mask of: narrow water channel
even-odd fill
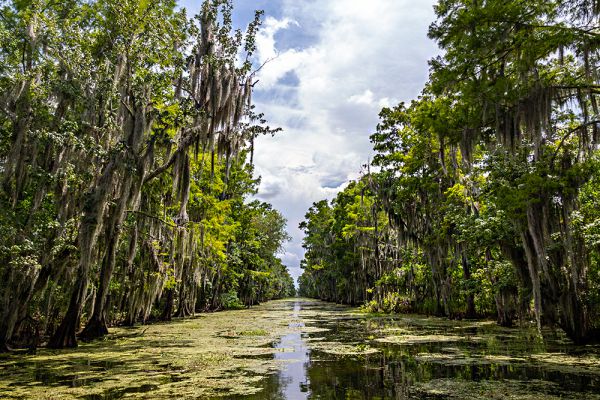
[[[289,318],[292,321],[287,324],[292,332],[286,334],[273,345],[276,350],[273,354],[273,358],[280,366],[279,371],[263,380],[260,385],[260,392],[247,396],[232,396],[227,398],[233,399],[246,400],[271,399],[279,400],[288,399],[301,400],[310,398],[311,394],[310,387],[310,382],[307,372],[310,365],[310,351],[307,340],[306,326],[300,316],[302,305],[310,304],[305,301],[297,301],[285,303],[284,307],[291,308]]]
[[[83,345],[74,350],[55,351],[41,348],[36,355],[18,354],[0,355],[0,399],[76,399],[95,400],[118,399],[188,399],[275,400],[336,399],[463,400],[496,399],[525,400],[556,400],[561,399],[600,400],[600,346],[574,346],[561,332],[545,331],[543,340],[537,333],[533,324],[511,329],[498,327],[493,321],[458,321],[415,315],[369,315],[349,307],[305,299],[292,299],[271,302],[249,309],[199,315],[194,318],[133,328],[115,328],[110,338]]]
[[[307,374],[307,370],[310,359],[309,354],[309,350],[301,332],[294,332],[283,336],[281,340],[275,347],[284,351],[275,353],[275,359],[288,362],[278,375],[278,379],[283,397],[290,399],[307,399],[309,395],[309,380]],[[292,317],[294,320],[298,319],[301,306],[299,302],[295,302]],[[289,324],[291,328],[304,328],[304,322],[293,322]]]
[[[345,307],[313,301],[302,300],[288,303],[294,321],[289,325],[295,331],[284,336],[273,346],[278,350],[273,357],[284,363],[279,372],[262,381],[259,393],[249,396],[231,397],[237,399],[466,399],[600,399],[600,348],[596,346],[573,346],[561,332],[546,331],[543,340],[531,326],[510,329],[498,327],[491,321],[453,321],[445,319],[411,315],[367,315],[353,312]]]

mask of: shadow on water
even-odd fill
[[[468,321],[459,322],[419,316],[396,317],[388,316],[372,317],[347,313],[347,309],[333,310],[323,303],[295,302],[294,315],[305,319],[308,327],[327,328],[311,333],[292,333],[283,337],[275,347],[288,350],[274,355],[276,359],[289,361],[281,371],[263,380],[260,392],[250,396],[228,397],[234,399],[440,399],[508,398],[534,400],[540,399],[600,399],[600,350],[597,346],[577,347],[571,344],[560,334],[547,331],[543,342],[531,328],[505,329],[486,322]]]
[[[510,329],[498,327],[491,321],[456,321],[412,315],[376,315],[356,314],[352,308],[303,299],[273,303],[251,314],[231,314],[237,318],[231,324],[229,314],[220,314],[227,323],[206,329],[217,338],[213,343],[225,343],[225,348],[206,351],[206,342],[211,336],[197,336],[198,321],[190,321],[170,337],[170,329],[138,341],[120,340],[101,342],[80,350],[57,352],[46,351],[43,355],[32,358],[6,356],[0,364],[0,398],[9,393],[13,399],[32,398],[20,394],[41,393],[36,388],[64,393],[66,387],[72,397],[88,400],[131,398],[169,398],[173,395],[185,398],[218,398],[250,400],[267,399],[392,399],[411,400],[422,399],[469,400],[480,399],[549,400],[567,399],[600,400],[600,346],[574,346],[559,332],[545,332],[543,341],[532,327]],[[276,327],[289,327],[274,344],[269,332]],[[214,371],[202,381],[196,381],[199,372]],[[258,315],[263,318],[260,323],[251,323]],[[257,390],[255,394],[238,396],[234,393],[250,393]],[[215,386],[209,390],[206,386],[209,381]],[[123,381],[125,374],[133,378]]]
[[[157,389],[159,387],[157,385],[149,384],[143,384],[143,385],[120,389],[116,389],[110,390],[103,394],[97,394],[85,395],[80,398],[87,400],[106,400],[119,399],[124,397],[129,394],[142,393],[146,393]]]
[[[278,343],[274,344],[275,348],[281,350],[269,356],[284,364],[281,370],[277,373],[266,378],[263,383],[262,390],[258,393],[254,395],[244,396],[229,396],[228,399],[236,399],[255,400],[268,398],[276,400],[283,399],[289,399],[300,400],[309,398],[309,383],[307,373],[307,369],[310,362],[310,352],[305,341],[306,335],[301,333],[301,329],[305,326],[303,322],[291,322],[288,327],[299,330],[283,336]],[[295,301],[293,307],[292,319],[295,321],[299,320],[301,308],[301,302]]]

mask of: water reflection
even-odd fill
[[[13,357],[0,364],[0,397],[17,398],[78,398],[87,400],[132,398],[163,399],[172,397],[259,400],[349,399],[454,400],[504,399],[519,400],[600,400],[600,346],[574,346],[559,332],[545,332],[545,340],[540,340],[535,327],[512,329],[502,328],[489,321],[457,321],[413,315],[371,316],[355,313],[350,308],[321,302],[299,299],[272,303],[253,312],[248,310],[235,314],[240,320],[231,321],[224,313],[226,330],[207,329],[217,337],[226,336],[224,349],[235,354],[230,366],[227,355],[223,364],[210,359],[205,364],[202,358],[211,353],[192,348],[187,356],[187,344],[204,345],[190,339],[198,327],[193,320],[191,325],[194,330],[182,331],[182,324],[174,336],[155,336],[141,342],[101,341],[85,349],[55,353],[48,351],[34,358]],[[219,367],[211,378],[214,388],[206,397],[205,376],[195,377],[197,369]],[[285,335],[272,344],[265,326],[290,326]],[[258,313],[266,320],[272,314],[274,319],[264,326],[242,319]],[[164,359],[161,351],[177,348],[181,349]],[[187,358],[183,364],[173,364],[174,354]],[[261,338],[249,340],[242,333],[259,334]],[[143,351],[155,345],[161,353]],[[182,367],[192,365],[199,365],[188,370]],[[281,367],[265,377],[275,366]],[[255,395],[241,396],[252,391]],[[48,394],[40,395],[47,388]]]
[[[282,349],[283,351],[275,353],[275,359],[285,361],[286,365],[278,375],[279,382],[282,388],[281,395],[286,399],[296,399],[300,400],[308,398],[308,387],[309,383],[306,372],[309,361],[309,351],[300,331],[284,335],[276,347]],[[301,307],[299,302],[295,302],[293,310],[293,320],[298,319]],[[302,328],[305,324],[301,322],[290,323],[290,327],[297,328]]]
[[[344,309],[318,302],[296,301],[293,306],[293,317],[306,321],[297,325],[300,331],[285,335],[275,347],[287,350],[275,354],[275,359],[287,361],[286,366],[277,374],[263,381],[262,392],[242,399],[437,399],[490,398],[498,392],[503,396],[492,398],[539,399],[573,398],[600,400],[600,364],[594,363],[600,356],[600,350],[597,346],[577,347],[569,343],[562,335],[549,332],[545,341],[541,341],[533,329],[506,329],[480,322],[460,322],[416,316],[391,317],[387,316],[373,318],[348,314]]]
[[[295,301],[291,309],[292,312],[290,316],[293,322],[289,323],[289,327],[292,328],[292,332],[282,337],[274,346],[275,348],[281,350],[274,353],[273,358],[279,361],[283,364],[278,373],[269,376],[263,380],[260,386],[261,391],[253,395],[241,396],[228,396],[227,398],[231,400],[262,400],[266,399],[277,400],[285,400],[290,399],[297,400],[310,399],[310,382],[307,372],[310,367],[310,351],[306,341],[308,335],[302,332],[305,324],[300,317],[302,306],[306,302]]]

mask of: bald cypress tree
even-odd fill
[[[232,233],[225,233],[232,217],[228,200],[240,201],[256,189],[246,155],[257,135],[278,131],[264,125],[264,118],[252,111],[254,37],[262,14],[258,12],[245,33],[232,29],[232,2],[215,0],[203,2],[199,15],[191,19],[170,0],[148,2],[141,0],[84,2],[75,0],[59,3],[46,1],[9,2],[2,5],[1,33],[4,41],[0,61],[0,96],[1,230],[8,239],[0,248],[0,348],[27,340],[28,324],[41,324],[42,335],[50,335],[49,347],[75,347],[80,326],[86,324],[80,336],[88,340],[108,333],[109,324],[122,321],[114,315],[125,315],[126,322],[147,321],[158,306],[167,320],[175,312],[184,317],[203,307],[196,301],[201,286],[203,297],[213,270],[228,262],[227,247],[238,238]],[[208,229],[212,206],[222,214]],[[215,308],[221,306],[219,289],[213,291]],[[201,207],[197,201],[202,195],[207,204]],[[273,259],[267,268],[280,268]],[[287,279],[282,272],[272,279]],[[264,250],[263,258],[277,250]]]

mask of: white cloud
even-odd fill
[[[278,51],[275,40],[275,35],[280,31],[288,28],[291,26],[299,26],[298,22],[290,18],[285,18],[278,20],[272,17],[268,16],[263,23],[263,25],[256,38],[256,42],[258,55],[258,61],[261,65],[266,63],[262,68],[258,76],[261,82],[261,90],[267,90],[272,89],[279,79],[283,77],[288,72],[298,68],[302,61],[306,56],[303,52],[297,52],[293,49],[283,52]]]
[[[368,107],[373,107],[379,110],[384,107],[389,107],[394,105],[398,103],[398,99],[387,97],[383,97],[379,99],[376,99],[374,94],[371,90],[367,89],[363,93],[354,95],[349,97],[347,101],[352,104],[370,106]]]
[[[285,132],[273,138],[269,137],[258,139],[255,160],[257,172],[262,176],[261,194],[289,219],[288,225],[293,241],[287,245],[285,261],[289,263],[294,276],[299,275],[298,264],[302,257],[301,242],[302,236],[297,226],[312,203],[323,198],[331,198],[345,185],[340,183],[356,178],[361,167],[371,155],[370,134],[375,130],[379,109],[417,97],[428,75],[427,60],[436,53],[436,47],[426,37],[427,27],[434,17],[432,7],[434,0],[421,1],[403,0],[344,0],[311,0],[307,1],[281,0],[281,19],[267,17],[257,39],[259,63],[270,60],[258,73],[257,108],[266,115],[272,125],[283,127]],[[285,32],[311,33],[313,40],[300,46],[289,47],[285,42]],[[291,73],[294,78],[294,84],[282,83]]]
[[[348,102],[355,104],[373,105],[374,101],[374,94],[371,90],[367,89],[362,94],[356,95],[351,96],[348,100]]]

